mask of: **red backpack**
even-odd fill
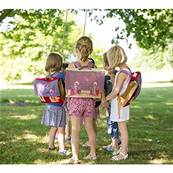
[[[132,101],[134,101],[138,96],[140,94],[142,81],[141,73],[138,71],[130,73],[128,71],[124,70],[120,71],[121,74],[121,72],[124,73],[130,76],[131,79],[130,80],[126,90],[120,97],[119,99],[121,99],[121,105],[124,107],[132,103]]]

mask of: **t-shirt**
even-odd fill
[[[105,75],[104,83],[104,87],[105,95],[106,96],[111,93],[113,85],[112,87],[112,83],[111,78],[109,75]],[[115,76],[117,72],[117,71],[118,70],[114,70],[113,72]]]

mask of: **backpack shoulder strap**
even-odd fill
[[[59,78],[58,82],[58,86],[60,95],[64,100],[65,98],[65,89],[63,81],[63,79]]]
[[[77,68],[81,68],[81,64],[77,61],[73,63],[76,69]]]
[[[76,69],[77,68],[80,70],[86,68],[96,68],[96,66],[91,62],[87,62],[89,63],[85,66],[81,66],[81,64],[77,61],[73,63]]]
[[[122,73],[124,73],[130,76],[132,75],[131,71],[125,70],[121,70],[120,69],[119,74]]]

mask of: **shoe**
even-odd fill
[[[48,150],[55,150],[57,148],[55,147],[48,147]]]
[[[114,150],[112,146],[113,145],[110,145],[102,147],[107,151],[109,152],[113,152]]]
[[[115,161],[124,160],[128,159],[128,154],[124,154],[123,152],[119,152],[119,154],[115,156],[113,156],[111,160]]]
[[[66,156],[70,155],[70,152],[66,150],[59,150],[59,154],[62,156]]]
[[[83,158],[83,159],[88,160],[96,160],[97,159],[96,156],[92,156],[90,153],[89,155]]]
[[[114,156],[118,155],[120,151],[119,149],[114,149],[113,153],[111,154]]]
[[[71,158],[68,163],[71,164],[80,164],[81,162],[77,159],[78,160]]]
[[[118,145],[121,145],[121,139],[119,137],[118,141]]]

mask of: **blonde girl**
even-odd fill
[[[76,164],[80,163],[79,160],[78,156],[79,150],[79,135],[80,131],[81,119],[83,119],[89,140],[90,151],[89,155],[85,157],[85,159],[94,160],[96,159],[96,136],[93,125],[93,118],[95,115],[95,101],[91,98],[69,98],[67,106],[68,106],[69,114],[71,117],[71,123],[72,127],[71,132],[71,139],[72,153],[72,157],[70,161],[70,163],[76,163]],[[69,68],[79,68],[84,66],[86,68],[92,68],[94,67],[93,63],[89,61],[89,57],[92,52],[93,48],[92,40],[88,37],[84,36],[77,41],[75,49],[77,57],[78,57],[78,61],[69,64]]]
[[[123,49],[119,46],[114,46],[108,50],[107,55],[109,66],[109,70],[114,70],[115,68],[119,68],[120,71],[117,73],[115,78],[112,91],[106,98],[107,101],[111,101],[111,109],[110,120],[113,122],[118,122],[118,126],[121,137],[121,146],[118,152],[114,153],[114,155],[112,158],[112,160],[124,160],[128,158],[128,133],[126,123],[128,119],[129,121],[129,106],[123,107],[121,105],[119,110],[118,105],[118,97],[116,96],[123,94],[125,91],[127,87],[130,80],[131,71],[130,70],[126,63],[127,61],[127,57]],[[125,69],[126,73],[123,73],[122,70],[124,71]]]

